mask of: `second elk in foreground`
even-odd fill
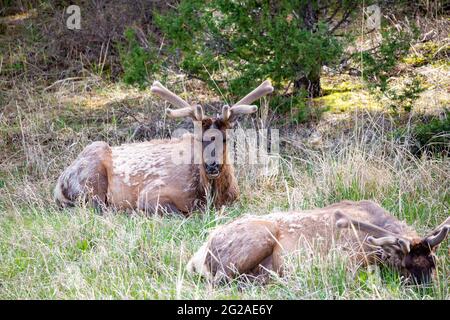
[[[168,111],[169,117],[190,117],[202,128],[180,138],[143,142],[111,147],[106,142],[95,142],[86,147],[78,157],[60,176],[55,187],[55,199],[62,206],[74,205],[78,199],[85,199],[98,207],[111,206],[118,209],[137,209],[149,212],[164,211],[188,214],[193,210],[204,206],[208,193],[217,207],[233,202],[237,199],[239,191],[232,164],[228,162],[226,143],[226,130],[230,128],[238,115],[256,112],[257,107],[250,104],[263,96],[272,92],[273,88],[269,81],[265,81],[233,106],[223,105],[221,116],[213,117],[205,117],[203,108],[199,105],[192,106],[158,82],[153,83],[151,92],[180,108]],[[215,150],[214,156],[207,156],[209,148]],[[188,159],[185,155],[182,162],[178,157],[188,154]]]
[[[374,202],[368,201],[353,202],[345,201],[324,208],[300,212],[275,213],[262,216],[251,216],[240,218],[213,231],[206,242],[189,261],[187,268],[189,272],[197,272],[216,282],[242,275],[266,278],[268,271],[274,271],[282,275],[285,268],[285,257],[299,250],[312,250],[311,254],[326,254],[334,246],[348,251],[349,259],[353,259],[358,265],[377,264],[385,264],[399,271],[406,278],[418,283],[429,281],[435,268],[434,252],[436,248],[446,237],[450,228],[450,217],[427,236],[422,238],[409,226],[398,220]]]

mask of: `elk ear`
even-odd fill
[[[343,229],[344,228],[348,228],[350,223],[350,222],[346,215],[344,215],[340,210],[336,210],[334,214],[335,215],[336,227]]]

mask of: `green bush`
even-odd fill
[[[448,155],[450,148],[450,111],[447,110],[444,118],[436,118],[432,119],[429,123],[421,124],[416,125],[413,129],[412,133],[414,138],[415,138],[416,144],[413,151],[414,153],[419,154],[426,152],[444,154]]]
[[[419,34],[418,29],[413,26],[411,29],[403,30],[398,30],[393,27],[386,27],[381,31],[382,39],[378,48],[360,53],[356,59],[360,58],[362,63],[363,78],[368,84],[370,89],[379,94],[388,98],[393,102],[389,105],[395,112],[400,107],[407,112],[411,111],[414,102],[419,96],[424,89],[421,85],[420,79],[416,77],[410,82],[399,88],[394,88],[389,84],[389,80],[396,74],[399,61],[402,61],[407,55],[412,42],[416,40]]]
[[[317,96],[320,91],[320,72],[323,65],[337,62],[342,52],[342,42],[333,35],[334,29],[330,26],[334,18],[342,15],[322,16],[322,12],[345,12],[347,17],[358,4],[357,0],[343,1],[338,5],[332,1],[322,1],[320,7],[330,10],[319,10],[319,2],[314,0],[276,1],[263,0],[255,1],[239,1],[213,0],[205,2],[198,0],[182,0],[176,9],[163,15],[156,16],[157,23],[166,34],[172,45],[172,51],[177,57],[180,66],[187,74],[203,80],[214,89],[224,89],[234,97],[243,95],[266,78],[270,78],[278,89],[291,85],[294,95],[306,89],[310,96]]]
[[[446,109],[444,117],[438,117],[434,116],[431,118],[424,117],[422,120],[416,119],[413,126],[409,129],[403,126],[394,131],[393,136],[399,143],[403,144],[408,141],[407,146],[408,144],[410,152],[416,156],[420,156],[423,154],[431,154],[448,156],[450,149],[450,111]]]
[[[125,37],[125,44],[118,44],[120,59],[123,71],[122,79],[126,84],[135,85],[142,89],[147,86],[152,75],[160,69],[160,61],[157,56],[157,51],[150,48],[148,49],[141,46],[137,38],[135,31],[131,28],[127,28],[124,33]]]

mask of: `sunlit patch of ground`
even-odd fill
[[[365,87],[361,79],[357,77],[346,75],[341,75],[337,76],[324,76],[321,80],[321,84],[323,92],[323,96],[315,99],[314,104],[320,106],[324,106],[329,112],[336,113],[342,113],[348,111],[353,111],[356,109],[381,110],[382,106]]]
[[[15,23],[21,22],[27,19],[38,16],[37,15],[37,10],[35,9],[33,9],[31,10],[4,17],[0,17],[0,23],[14,24]]]
[[[440,65],[431,65],[423,66],[417,69],[417,73],[424,77],[428,87],[421,95],[417,101],[414,111],[426,113],[435,113],[440,109],[450,107],[450,66],[442,64]]]
[[[332,113],[344,113],[348,111],[353,111],[357,109],[364,109],[370,111],[382,111],[389,112],[393,109],[385,106],[395,105],[395,102],[389,100],[385,95],[370,91],[366,86],[360,77],[345,75],[330,76],[326,75],[321,78],[321,83],[323,91],[323,96],[314,99],[314,105],[324,107],[328,111]],[[407,86],[411,84],[411,77],[419,79],[420,85],[424,90],[419,94],[419,98],[413,102],[412,110],[416,113],[429,114],[434,114],[439,113],[442,108],[450,107],[450,66],[444,62],[437,64],[426,64],[413,69],[414,73],[408,72],[400,74],[398,77],[392,77],[389,82],[390,90],[400,92]],[[401,108],[395,111],[402,112]]]
[[[147,99],[151,97],[149,90],[137,90],[139,89],[118,85],[109,85],[101,89],[97,84],[94,89],[82,95],[78,94],[76,90],[75,91],[70,89],[70,80],[68,84],[63,84],[64,88],[59,89],[54,93],[59,103],[66,104],[89,110],[97,110],[101,109],[105,111],[105,108],[113,103],[124,101],[130,101],[140,99]],[[85,81],[83,78],[81,81]]]

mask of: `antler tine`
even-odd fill
[[[384,246],[388,245],[388,246],[392,245],[396,245],[398,240],[396,237],[392,236],[388,236],[384,237],[376,238],[372,236],[368,236],[367,239],[367,241],[374,245],[379,246]]]
[[[250,104],[263,96],[273,92],[274,89],[271,84],[270,80],[266,80],[256,88],[235,104],[232,109],[236,106],[236,107],[242,105],[250,105]]]
[[[338,210],[333,214],[335,214],[336,226],[339,228],[349,228],[351,224],[357,229],[367,232],[370,236],[367,239],[368,242],[374,245],[383,247],[386,246],[388,247],[399,246],[406,255],[410,250],[410,241],[406,239],[399,235],[393,233],[387,230],[377,226],[373,224],[360,221],[353,219],[342,213],[342,212]]]
[[[159,82],[155,81],[151,87],[150,91],[155,94],[169,102],[173,105],[181,109],[168,109],[168,115],[174,118],[179,117],[195,117],[195,111],[193,107],[183,99],[165,87]]]
[[[429,236],[424,239],[424,240],[430,247],[434,247],[436,246],[444,240],[447,236],[450,230],[450,225],[444,225],[439,231],[436,235]]]
[[[433,247],[437,245],[445,239],[450,230],[450,215],[449,218],[448,216],[444,222],[443,222],[425,237],[423,240],[426,243],[431,247]]]
[[[253,113],[257,111],[257,106],[255,105],[234,105],[230,110],[232,113],[237,114],[249,114]]]
[[[229,105],[224,105],[222,109],[222,119],[225,120],[229,120],[231,118],[231,114],[230,107]]]
[[[271,93],[274,89],[271,84],[269,80],[266,80],[260,85],[231,107],[225,105],[222,110],[222,119],[228,121],[233,121],[235,117],[239,114],[249,114],[253,113],[257,111],[257,105],[250,105],[251,103],[265,95]]]
[[[448,226],[450,227],[450,216],[448,217],[447,217],[445,221],[440,224],[439,226],[434,229],[433,234],[436,233],[442,229],[443,227]]]
[[[377,238],[370,236],[366,238],[368,242],[376,246],[384,247],[388,247],[391,248],[397,246],[402,250],[404,254],[407,254],[410,250],[410,241],[393,236],[389,236]]]

